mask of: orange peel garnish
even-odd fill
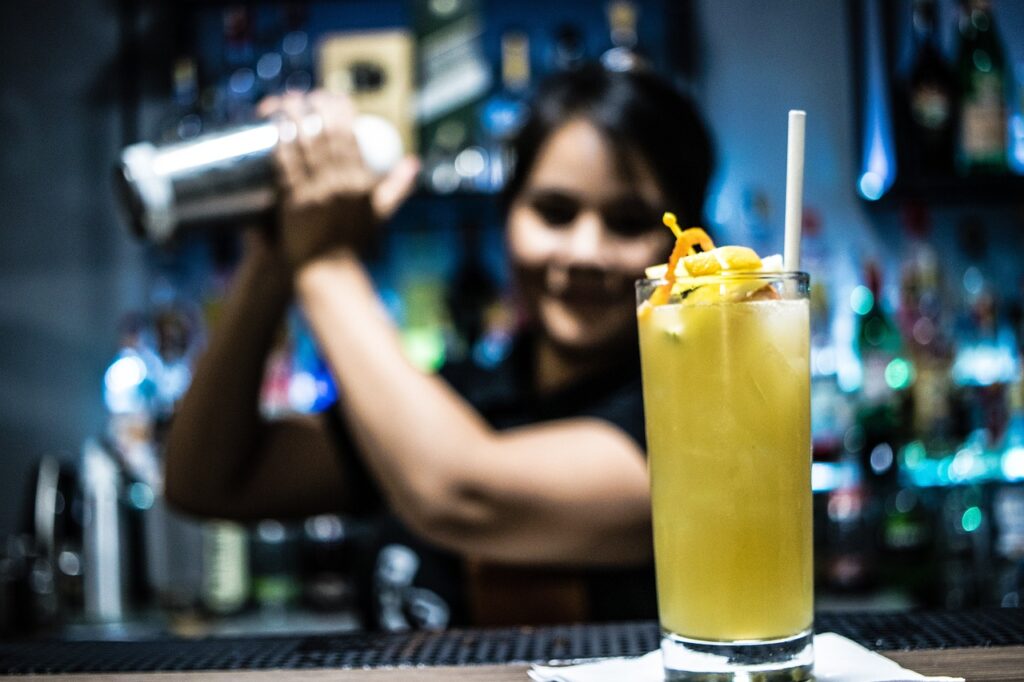
[[[751,248],[737,245],[716,246],[708,234],[701,227],[693,227],[683,230],[679,228],[676,216],[670,212],[663,214],[663,224],[675,234],[676,240],[667,264],[648,267],[645,272],[649,278],[662,278],[663,282],[638,306],[637,315],[640,320],[646,319],[656,307],[668,303],[674,290],[686,292],[686,303],[713,302],[719,300],[764,300],[778,298],[778,293],[769,287],[758,282],[737,281],[721,287],[707,285],[701,280],[719,275],[743,272],[780,272],[782,268],[781,255],[768,256],[763,259]]]
[[[693,227],[683,230],[679,229],[677,218],[674,213],[665,212],[663,216],[663,224],[671,230],[676,237],[676,241],[669,259],[665,277],[665,283],[659,286],[652,294],[649,301],[651,307],[667,303],[677,278],[676,268],[680,260],[686,257],[691,257],[703,252],[709,252],[715,248],[714,242],[708,234],[700,227]],[[642,317],[649,313],[650,307],[641,307],[638,314]],[[696,251],[695,246],[700,246],[701,252]]]

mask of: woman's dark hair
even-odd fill
[[[515,166],[505,189],[506,205],[510,205],[522,190],[542,145],[552,133],[569,120],[578,117],[587,120],[606,136],[626,173],[633,172],[630,153],[638,153],[649,165],[669,204],[663,209],[676,212],[685,224],[701,223],[705,195],[714,164],[712,144],[707,128],[691,100],[658,75],[645,71],[609,71],[599,65],[587,65],[576,70],[559,73],[547,79],[537,90],[528,116],[513,143]]]

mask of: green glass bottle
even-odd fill
[[[990,0],[966,0],[961,12],[958,63],[958,76],[960,93],[959,152],[959,166],[962,173],[1007,173],[1007,71],[1004,51],[995,27]]]

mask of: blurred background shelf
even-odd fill
[[[984,0],[897,0],[889,3],[876,0],[848,0],[855,76],[853,84],[859,145],[858,195],[868,202],[880,201],[891,206],[910,200],[941,206],[984,203],[1020,206],[1024,201],[1024,59],[1019,48],[1024,12],[1018,3],[995,3]]]
[[[913,0],[761,3],[727,0],[405,2],[401,0],[236,3],[85,0],[80,3],[37,2],[2,8],[0,40],[10,48],[0,100],[5,220],[0,229],[0,376],[0,532],[5,536],[3,582],[20,610],[0,628],[54,629],[82,614],[87,567],[82,548],[82,511],[71,489],[61,497],[68,536],[44,562],[22,507],[45,452],[61,463],[62,480],[80,480],[86,451],[110,459],[126,530],[124,549],[135,557],[122,576],[127,593],[114,624],[150,607],[176,616],[201,611],[208,622],[243,631],[276,599],[293,615],[318,602],[338,619],[351,612],[348,567],[315,553],[338,551],[359,527],[338,517],[243,527],[182,519],[163,508],[159,492],[160,437],[230,282],[239,247],[235,231],[192,235],[166,249],[134,242],[115,213],[107,174],[122,146],[140,140],[176,139],[248,118],[260,96],[325,81],[318,55],[324,40],[371,30],[404,37],[410,63],[395,73],[405,104],[415,101],[424,85],[423,38],[431,30],[416,11],[455,6],[479,23],[461,36],[480,81],[437,122],[405,124],[427,168],[419,189],[384,232],[372,273],[416,363],[430,370],[455,357],[493,363],[505,353],[519,317],[505,254],[500,191],[508,170],[507,137],[538,80],[579,60],[639,56],[698,99],[715,133],[720,166],[705,210],[716,241],[749,244],[766,254],[781,251],[786,109],[808,110],[805,261],[813,282],[813,374],[818,582],[822,603],[843,608],[1019,606],[1024,586],[1024,430],[1020,370],[1024,332],[1024,178],[1012,174],[922,181],[906,171],[897,103],[914,54]],[[267,374],[263,403],[269,414],[316,411],[332,403],[334,386],[301,317],[293,314]],[[1008,95],[1019,99],[1024,47],[1024,2],[993,0],[990,6],[1016,80]],[[937,0],[941,43],[947,59],[955,53],[959,2]],[[383,67],[356,73],[366,87],[391,81]],[[341,566],[309,593],[318,564]],[[138,370],[133,381],[106,381],[114,367]],[[63,47],[51,48],[58,25]],[[216,590],[202,576],[220,575]]]

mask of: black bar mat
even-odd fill
[[[193,640],[175,639],[136,641],[71,642],[49,641],[0,642],[0,674],[63,674],[79,672],[129,672],[264,669],[353,668],[382,666],[495,664],[580,659],[622,655],[639,655],[658,647],[659,631],[655,622],[637,622],[563,626],[452,630],[435,633],[382,634],[362,633],[290,637],[213,638]],[[994,609],[985,611],[877,613],[819,613],[816,618],[816,630],[837,632],[872,649],[886,650],[1017,645],[1024,644],[1024,609]]]

